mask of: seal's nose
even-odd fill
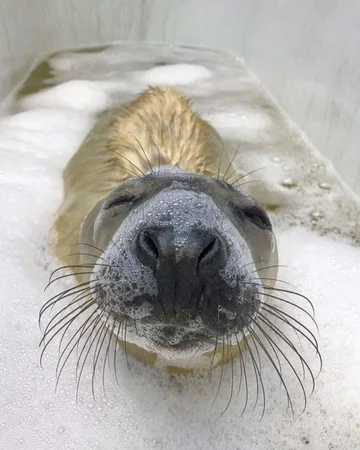
[[[136,239],[134,244],[133,251],[141,262],[152,269],[155,274],[159,275],[163,274],[172,275],[178,277],[182,273],[192,277],[205,278],[210,277],[219,271],[220,268],[224,266],[227,260],[227,247],[222,237],[215,231],[211,231],[195,229],[189,232],[184,236],[180,236],[175,233],[171,227],[148,227],[145,229],[141,230]]]

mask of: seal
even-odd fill
[[[238,176],[232,168],[220,137],[213,127],[192,110],[189,100],[173,88],[150,88],[129,104],[103,113],[64,171],[64,200],[55,224],[54,254],[67,266],[71,268],[79,286],[88,288],[91,293],[89,303],[96,302],[103,317],[107,317],[108,327],[114,331],[117,324],[126,324],[126,338],[127,352],[148,364],[161,364],[169,370],[182,371],[227,361],[235,355],[262,303],[263,286],[261,280],[275,280],[277,268],[276,242],[268,215],[258,203],[236,186]],[[220,336],[226,336],[226,350],[216,348]],[[71,250],[80,242],[80,250],[75,256]]]
[[[312,347],[322,365],[317,340],[309,325],[299,314],[316,325],[313,305],[306,297],[290,289],[277,287],[278,253],[272,226],[264,207],[242,189],[244,175],[234,170],[220,137],[214,128],[193,111],[188,99],[175,89],[155,87],[147,90],[130,103],[102,113],[83,143],[64,169],[64,198],[54,226],[53,250],[56,256],[64,265],[53,272],[48,285],[66,277],[75,278],[76,284],[51,297],[40,310],[40,321],[46,311],[61,308],[49,321],[44,331],[42,357],[50,342],[57,336],[61,337],[57,374],[58,381],[71,355],[77,353],[76,374],[78,388],[88,354],[93,351],[93,394],[95,372],[101,352],[105,352],[103,372],[113,343],[113,362],[116,376],[116,356],[119,345],[129,354],[146,364],[176,374],[202,370],[208,371],[221,364],[219,389],[227,367],[225,363],[231,361],[231,390],[227,407],[233,395],[234,359],[238,355],[240,373],[239,390],[244,379],[244,411],[248,402],[247,361],[251,365],[256,384],[256,404],[262,396],[263,414],[265,410],[265,389],[261,373],[261,358],[266,358],[278,376],[293,414],[293,382],[290,389],[287,375],[292,375],[306,407],[307,395],[304,384],[305,374],[309,374],[313,392],[315,385],[314,373],[304,356],[304,343]],[[67,332],[74,323],[77,328],[65,345]],[[313,309],[310,314],[296,299],[304,301]]]

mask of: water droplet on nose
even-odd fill
[[[280,162],[281,160],[281,158],[279,157],[274,157],[271,159],[275,162]]]
[[[290,170],[289,166],[285,165],[283,165],[282,168],[284,171],[289,171]]]
[[[297,183],[291,178],[286,178],[281,182],[282,186],[289,188],[292,188],[297,186]]]
[[[324,183],[319,183],[318,187],[325,190],[329,190],[331,189],[331,185],[329,183],[323,182]]]
[[[312,211],[314,212],[310,212],[312,213],[310,214],[312,218],[318,220],[316,219],[320,219],[324,217],[324,214],[322,212],[318,211]]]

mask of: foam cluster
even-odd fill
[[[302,134],[284,115],[239,58],[207,50],[141,45],[116,45],[95,53],[61,53],[48,59],[51,71],[44,90],[14,100],[7,115],[0,120],[0,197],[2,205],[0,247],[1,296],[0,319],[0,449],[119,449],[123,450],[198,449],[352,449],[360,448],[360,354],[358,350],[360,310],[358,296],[360,289],[360,249],[354,245],[359,237],[359,204],[328,163],[321,158]],[[192,98],[196,109],[215,125],[232,152],[242,143],[235,161],[239,170],[246,172],[268,165],[252,177],[262,182],[249,184],[249,190],[265,204],[273,207],[281,265],[279,279],[295,285],[314,302],[320,334],[319,341],[323,359],[323,368],[304,414],[294,420],[286,410],[286,396],[278,376],[267,359],[262,359],[261,371],[266,389],[266,413],[260,423],[261,405],[253,410],[256,392],[255,373],[248,371],[249,406],[243,416],[244,395],[237,395],[238,378],[231,378],[231,365],[224,374],[219,368],[208,378],[192,376],[174,378],[144,366],[118,352],[116,362],[118,385],[114,376],[105,371],[105,396],[102,390],[102,370],[95,377],[95,401],[92,395],[92,361],[85,366],[77,402],[75,376],[76,354],[64,370],[56,394],[54,375],[58,357],[56,345],[46,354],[43,371],[39,366],[39,342],[41,335],[37,324],[39,308],[53,292],[42,292],[55,263],[48,249],[49,232],[62,196],[61,174],[66,163],[79,146],[94,122],[96,113],[132,98],[150,82],[178,86]],[[228,403],[231,391],[233,396],[225,414],[221,415]]]

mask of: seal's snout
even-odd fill
[[[228,256],[228,251],[226,243],[219,233],[193,227],[185,231],[168,224],[149,226],[139,232],[133,244],[133,252],[142,264],[150,268],[156,281],[158,294],[155,301],[164,311],[167,319],[174,320],[177,324],[188,321],[190,316],[195,313],[196,305],[200,304],[203,290],[219,272],[226,263]]]
[[[166,226],[149,227],[140,231],[135,241],[133,248],[134,253],[143,264],[151,268],[154,274],[158,277],[166,276],[166,274],[178,276],[180,272],[186,273],[187,276],[198,278],[203,280],[214,275],[225,265],[228,255],[227,246],[222,237],[216,232],[211,232],[206,230],[196,229],[183,235],[175,231],[173,227]],[[188,278],[188,282],[195,281]]]

